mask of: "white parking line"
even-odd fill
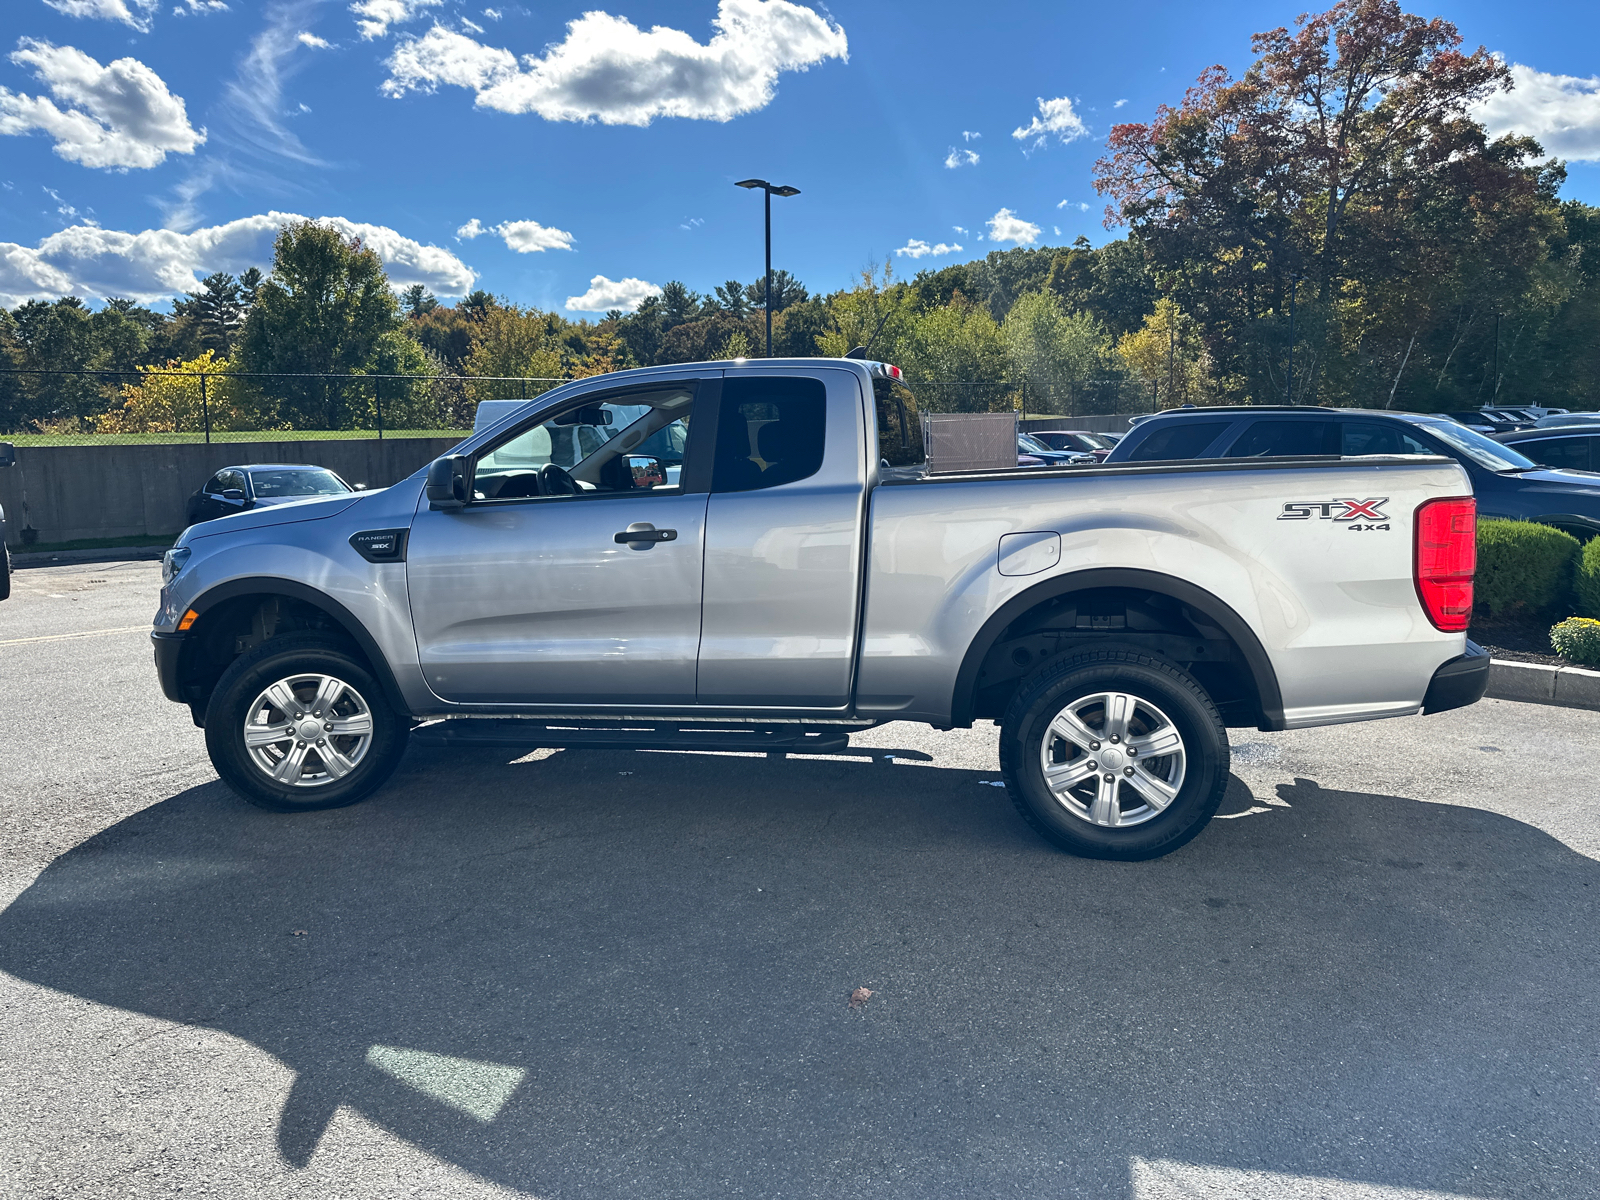
[[[147,632],[151,627],[146,624],[138,626],[96,630],[54,635],[14,639],[0,641],[0,646],[5,646],[66,640],[133,632]]]

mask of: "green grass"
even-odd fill
[[[62,551],[96,549],[139,548],[168,549],[178,537],[175,533],[163,536],[153,535],[138,535],[116,538],[83,539],[58,543],[12,544],[12,554],[53,553]]]
[[[62,434],[0,434],[0,441],[7,441],[19,447],[136,445],[147,444],[192,444],[205,442],[204,433],[174,433]],[[212,431],[211,444],[249,442],[286,442],[332,440],[378,440],[375,430],[338,430],[330,431]],[[383,440],[398,440],[432,438],[461,440],[470,434],[470,430],[446,430],[384,430]]]

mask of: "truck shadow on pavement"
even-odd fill
[[[1183,852],[1149,864],[1073,860],[1035,839],[985,773],[917,765],[588,751],[507,764],[505,754],[414,751],[393,785],[359,808],[286,817],[254,811],[217,784],[193,788],[132,816],[61,856],[0,917],[0,970],[78,997],[247,1039],[298,1072],[274,1135],[285,1160],[308,1163],[335,1108],[345,1104],[423,1149],[483,1177],[545,1196],[858,1195],[1128,1195],[1132,1159],[1159,1159],[1491,1196],[1600,1194],[1595,1128],[1598,864],[1528,825],[1487,812],[1293,782],[1264,805],[1236,779],[1225,811],[1270,810],[1214,824]],[[874,993],[862,1008],[846,1003],[857,986]]]

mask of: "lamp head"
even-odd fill
[[[770,187],[771,194],[783,197],[787,197],[800,194],[800,189],[786,185]]]
[[[770,187],[767,181],[759,179],[746,179],[748,180],[738,181],[735,186],[749,189]]]

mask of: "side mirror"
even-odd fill
[[[637,489],[648,489],[667,484],[668,478],[666,470],[658,457],[647,455],[628,455],[626,460],[632,479],[632,488]]]
[[[243,503],[246,497],[243,489],[231,488],[223,490],[221,497],[225,500],[238,503]]]
[[[14,465],[15,461],[15,449],[12,443],[4,442],[0,442],[0,467],[6,467]]]
[[[468,498],[467,474],[469,459],[463,455],[450,455],[435,460],[429,467],[426,486],[426,493],[431,509],[438,510],[464,507]]]
[[[356,483],[351,486],[354,491],[363,491],[368,490],[368,484],[364,483]]]

